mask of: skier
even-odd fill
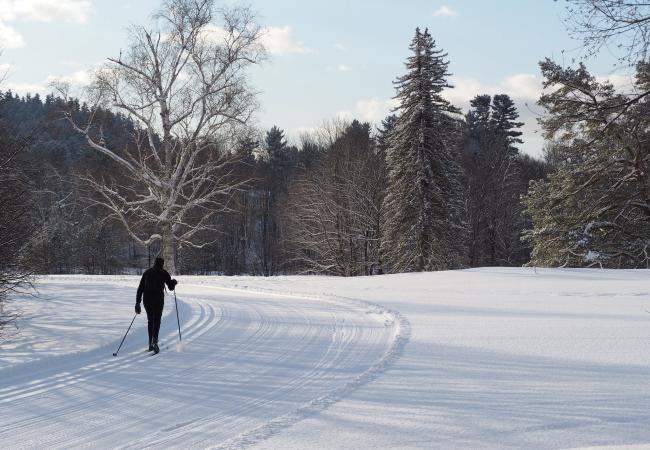
[[[155,354],[159,353],[158,338],[164,304],[164,289],[166,284],[170,290],[174,290],[177,283],[177,280],[171,278],[169,273],[163,268],[164,264],[164,259],[160,258],[156,258],[153,266],[145,271],[142,276],[137,292],[135,310],[136,314],[141,314],[141,309],[140,304],[143,299],[148,321],[149,351],[153,351]]]

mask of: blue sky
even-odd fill
[[[564,3],[550,0],[449,0],[442,2],[431,0],[347,0],[312,1],[284,0],[253,0],[248,2],[259,15],[260,24],[267,28],[270,59],[251,73],[254,85],[260,92],[259,125],[265,129],[276,123],[293,138],[335,117],[356,118],[373,122],[381,121],[392,105],[393,80],[405,70],[403,65],[415,27],[429,28],[438,45],[449,54],[451,79],[456,88],[447,92],[448,99],[466,110],[469,99],[478,94],[508,93],[515,99],[526,122],[523,151],[539,155],[543,140],[535,132],[535,116],[541,112],[534,104],[540,89],[538,61],[547,56],[568,64],[579,55],[579,43],[570,39],[563,23]],[[5,49],[0,61],[10,71],[4,85],[21,93],[47,92],[48,80],[62,76],[82,86],[88,80],[88,70],[111,56],[116,56],[127,43],[127,28],[131,23],[144,24],[160,5],[160,0],[0,0],[0,39]],[[587,65],[597,75],[613,77],[613,56],[604,53]]]

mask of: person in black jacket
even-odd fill
[[[137,292],[135,310],[137,314],[141,313],[140,303],[144,299],[144,305],[147,315],[148,323],[149,351],[159,352],[158,341],[158,337],[164,304],[165,284],[170,290],[174,290],[177,283],[176,279],[171,279],[170,274],[163,268],[164,262],[163,258],[155,258],[154,266],[148,269],[143,274]]]

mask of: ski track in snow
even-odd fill
[[[184,285],[178,298],[182,320],[183,346],[174,350],[178,335],[175,313],[168,299],[161,333],[162,353],[154,357],[145,352],[146,320],[140,317],[117,357],[111,357],[122,336],[111,343],[90,351],[46,358],[0,369],[0,448],[72,448],[92,446],[118,448],[206,448],[239,449],[255,444],[338,401],[377,376],[399,357],[409,337],[409,322],[397,312],[352,299],[258,292],[194,284]],[[59,287],[57,279],[45,279],[40,287],[46,298],[49,288]],[[131,298],[134,288],[117,280],[114,284]],[[85,279],[70,277],[80,283]]]

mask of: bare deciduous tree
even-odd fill
[[[285,227],[288,240],[294,248],[298,266],[309,272],[331,274],[343,276],[371,275],[380,271],[380,237],[379,230],[385,178],[383,159],[371,141],[369,125],[355,121],[350,124],[336,122],[322,131],[321,142],[325,150],[316,167],[305,172],[292,186],[286,207]]]
[[[30,286],[32,275],[31,269],[25,265],[23,251],[31,233],[31,228],[29,224],[30,200],[30,190],[28,177],[22,169],[21,157],[26,147],[26,141],[15,137],[14,133],[0,121],[0,271],[0,335],[6,326],[14,321],[17,317],[15,311],[7,307],[5,301],[8,294],[22,291]]]
[[[163,255],[171,272],[176,271],[176,251],[179,246],[201,247],[209,243],[203,233],[214,231],[214,215],[228,209],[228,201],[238,185],[231,176],[233,159],[228,148],[235,130],[249,120],[256,106],[255,97],[246,81],[246,68],[263,58],[264,50],[259,41],[260,31],[250,10],[242,8],[216,10],[213,0],[166,0],[151,29],[141,26],[132,27],[130,47],[117,58],[111,58],[97,74],[87,93],[93,112],[108,107],[131,118],[134,123],[132,143],[128,148],[113,148],[103,130],[100,118],[93,113],[86,123],[78,123],[68,111],[67,117],[92,148],[112,159],[123,170],[122,179],[86,176],[89,185],[101,195],[94,201],[109,211],[109,217],[122,223],[134,239],[144,246],[162,239]],[[58,90],[67,97],[68,86],[60,85]]]
[[[634,64],[638,61],[647,59],[650,41],[650,2],[633,0],[567,0],[568,27],[573,36],[582,40],[588,55],[592,56],[601,51],[604,47],[618,53],[619,61]]]
[[[30,287],[33,277],[33,271],[25,264],[23,252],[32,230],[28,220],[29,216],[31,197],[28,177],[23,169],[21,159],[28,144],[27,140],[18,138],[16,133],[4,122],[3,112],[0,111],[0,266],[0,338],[4,335],[8,325],[14,323],[18,316],[16,310],[7,306],[6,299],[8,294],[22,291]],[[8,70],[0,72],[0,86],[5,82]],[[2,51],[0,45],[0,56]]]

